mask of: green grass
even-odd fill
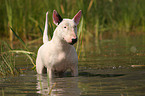
[[[6,10],[8,19],[7,23],[8,21],[8,26],[12,27],[12,9],[11,5],[10,0],[5,0]],[[9,28],[9,38],[12,43],[13,40],[13,34],[11,30]]]
[[[15,64],[15,58],[14,54],[9,53],[8,50],[10,50],[10,48],[8,44],[6,42],[2,41],[1,40],[1,44],[0,48],[1,46],[0,55],[0,76],[3,76],[4,77],[8,75],[10,76],[10,75],[14,76],[19,74],[20,72],[20,70],[18,70]]]
[[[11,55],[8,54],[21,53],[27,56],[35,68],[35,63],[36,53],[31,52],[27,46],[27,43],[24,43],[29,40],[34,41],[38,40],[43,37],[42,36],[45,22],[45,15],[48,10],[49,12],[49,23],[48,21],[49,26],[48,30],[49,38],[51,39],[53,35],[53,32],[56,26],[53,24],[52,17],[52,13],[54,9],[57,10],[60,15],[65,18],[73,18],[74,15],[80,10],[82,10],[83,14],[79,25],[78,26],[78,34],[79,40],[76,46],[76,47],[77,52],[79,57],[83,48],[83,42],[98,41],[104,39],[108,37],[111,38],[115,37],[114,35],[134,34],[138,34],[143,33],[144,35],[145,29],[145,5],[144,7],[145,1],[143,0],[72,0],[74,1],[68,0],[43,0],[43,3],[41,0],[35,1],[37,0],[2,0],[0,4],[0,12],[1,10],[0,21],[0,38],[7,38],[11,39],[14,38],[14,40],[19,40],[24,49],[19,50],[13,50],[11,45],[9,52],[5,52],[4,48],[1,48],[1,53],[5,53],[5,55],[1,54],[1,59],[5,60],[4,64],[10,64],[15,63]],[[11,72],[11,68],[8,65],[7,68],[10,68],[10,72]],[[6,58],[9,56],[10,58]]]
[[[135,33],[133,34],[143,33],[145,30],[145,5],[144,7],[145,1],[143,0],[86,0],[88,1],[82,0],[47,0],[40,1],[30,0],[2,0],[0,6],[0,10],[2,14],[0,16],[0,23],[0,32],[1,30],[0,34],[1,38],[2,36],[9,37],[10,35],[8,27],[12,25],[12,27],[23,40],[34,39],[36,39],[40,37],[40,28],[42,29],[44,28],[45,14],[48,10],[49,12],[49,23],[50,27],[48,32],[52,34],[53,31],[52,31],[55,26],[52,21],[52,13],[55,8],[58,11],[62,17],[73,18],[74,15],[81,9],[83,13],[84,24],[83,28],[85,28],[84,32],[83,39],[85,41],[87,41],[89,37],[96,39],[97,38],[99,38],[95,36],[102,36],[102,38],[104,34],[114,35],[114,33],[121,34],[128,34]]]
[[[33,69],[35,69],[35,60],[36,54],[34,52],[26,51],[25,49],[21,49],[17,50],[11,49],[11,48],[6,42],[2,41],[0,43],[1,43],[0,58],[0,76],[5,77],[5,76],[9,76],[12,75],[10,76],[20,75],[18,74],[22,72],[21,68],[18,68],[16,65],[15,61],[16,61],[15,57],[17,57],[14,55],[19,54],[24,54],[30,61],[33,65]]]
[[[10,28],[14,35],[14,36],[18,37],[17,38],[20,42],[23,47],[23,49],[14,49],[10,46],[9,45],[9,44],[4,41],[2,41],[0,42],[1,46],[0,47],[1,47],[0,54],[0,62],[1,60],[0,65],[0,76],[6,77],[4,76],[10,75],[14,76],[19,74],[21,72],[20,68],[17,68],[15,61],[15,54],[23,54],[28,57],[28,58],[31,62],[33,65],[33,69],[35,69],[36,65],[35,63],[36,55],[34,52],[30,52],[28,48],[27,47],[27,46],[24,41],[20,38],[12,28]]]
[[[19,41],[20,41],[21,45],[23,45],[23,48],[25,49],[18,50],[14,49],[16,50],[12,49],[8,52],[17,53],[21,53],[27,56],[33,65],[33,69],[35,69],[36,65],[35,63],[36,59],[36,54],[34,52],[30,52],[30,51],[26,44],[25,43],[17,34],[12,28],[10,28],[15,36],[16,36]]]

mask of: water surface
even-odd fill
[[[143,36],[140,37],[136,37],[120,38],[112,40],[105,40],[101,41],[98,43],[93,42],[86,46],[84,44],[84,48],[82,51],[79,61],[79,76],[77,77],[70,77],[68,72],[68,76],[63,78],[56,78],[49,80],[48,79],[46,74],[42,75],[37,75],[35,71],[29,69],[29,68],[33,67],[29,64],[24,64],[27,63],[23,60],[19,61],[23,63],[18,64],[20,67],[25,68],[30,70],[25,70],[24,73],[14,77],[10,76],[5,78],[0,78],[0,96],[46,96],[50,94],[50,96],[145,96],[145,68],[144,66],[132,68],[131,66],[134,65],[145,65],[145,41]]]

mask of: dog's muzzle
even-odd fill
[[[68,44],[74,45],[72,44],[75,44],[77,41],[77,37],[76,39],[72,39],[72,42]]]

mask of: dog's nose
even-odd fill
[[[72,40],[72,45],[77,42],[77,38],[73,39]]]

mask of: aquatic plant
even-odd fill
[[[18,74],[19,72],[20,74],[20,70],[18,70],[15,64],[15,56],[12,55],[14,54],[9,53],[8,50],[12,49],[10,47],[6,42],[2,41],[1,40],[1,44],[0,48],[1,46],[0,55],[0,75],[3,76],[9,75],[13,75],[13,76]]]
[[[83,24],[84,21],[83,16],[82,18],[79,25],[80,25],[78,31],[77,35],[78,37],[78,41],[76,46],[76,50],[78,54],[78,60],[79,58],[81,53],[83,46],[82,48],[83,44],[83,31],[85,30],[83,26],[84,26],[84,22]]]
[[[20,73],[21,70],[16,67],[15,60],[15,54],[12,53],[14,53],[19,54],[17,53],[21,54],[19,53],[23,54],[28,57],[31,62],[33,65],[33,69],[35,69],[35,62],[36,54],[34,52],[30,52],[27,47],[27,46],[23,40],[18,36],[14,30],[10,27],[11,30],[16,37],[17,37],[24,49],[18,49],[20,50],[16,49],[12,49],[10,45],[9,47],[9,44],[5,43],[7,42],[1,41],[0,59],[1,60],[0,67],[0,75],[4,76],[9,75],[10,75],[10,74],[14,76],[15,75],[19,73]]]
[[[91,40],[89,38],[97,39],[98,37],[102,40],[104,34],[110,37],[115,35],[115,33],[120,35],[121,34],[130,34],[132,33],[137,34],[145,31],[145,16],[144,18],[145,12],[145,7],[144,5],[145,1],[143,0],[87,0],[89,1],[81,0],[72,0],[74,1],[66,0],[48,0],[40,1],[28,0],[30,1],[22,0],[4,0],[0,5],[1,6],[0,10],[2,13],[0,17],[3,18],[0,22],[5,22],[0,24],[1,26],[1,31],[0,36],[4,36],[4,35],[8,37],[8,27],[12,25],[14,26],[12,28],[16,30],[18,35],[23,38],[23,40],[31,39],[35,39],[39,38],[40,34],[40,30],[44,25],[45,14],[48,10],[50,13],[49,18],[49,22],[50,28],[48,29],[53,29],[54,28],[54,24],[52,22],[52,12],[55,8],[63,17],[65,16],[70,18],[73,17],[76,12],[81,9],[83,13],[83,23],[85,30],[84,29],[83,41],[87,41]],[[13,24],[8,24],[8,22],[10,22]],[[49,33],[53,31],[49,30]],[[3,5],[4,2],[6,6]],[[97,31],[96,29],[97,26]]]
[[[6,10],[7,10],[6,13],[7,11],[8,22],[8,26],[12,27],[12,9],[10,0],[5,0]],[[10,29],[9,27],[9,38],[11,42],[13,39],[13,34],[11,30]]]
[[[125,34],[133,34],[131,33],[137,34],[145,31],[145,7],[144,5],[145,1],[143,0],[87,0],[89,1],[81,0],[72,0],[74,1],[66,0],[44,0],[44,2],[40,1],[30,0],[29,1],[23,0],[2,0],[0,4],[0,10],[2,13],[0,17],[4,19],[0,19],[0,22],[4,22],[0,24],[1,33],[0,31],[0,37],[4,37],[4,36],[8,37],[9,33],[9,26],[11,31],[15,35],[14,39],[19,40],[21,44],[22,44],[24,49],[18,50],[12,50],[9,52],[16,53],[22,53],[26,55],[30,60],[34,66],[35,68],[35,53],[31,52],[27,46],[24,41],[28,39],[34,40],[34,41],[42,38],[41,34],[43,34],[43,32],[42,28],[44,27],[45,15],[45,14],[48,10],[50,14],[49,17],[49,28],[48,32],[50,39],[52,38],[55,27],[52,21],[52,12],[55,8],[65,19],[64,15],[65,16],[69,18],[72,18],[77,11],[81,9],[83,14],[80,24],[78,26],[78,34],[79,40],[77,44],[76,45],[78,56],[80,56],[81,51],[83,48],[83,42],[90,42],[90,40],[99,42],[98,41],[108,37],[111,38],[116,37],[113,35],[120,34],[118,35]],[[11,24],[8,23],[10,22]],[[15,30],[16,32],[13,31]]]
[[[27,47],[27,46],[24,41],[20,38],[21,37],[17,35],[15,31],[11,28],[11,29],[13,33],[17,38],[23,46],[24,48],[25,49],[18,50],[14,49],[16,50],[12,49],[8,52],[17,53],[22,53],[28,57],[33,65],[33,69],[35,69],[36,65],[35,62],[36,58],[36,54],[34,52],[30,52],[28,48]]]

